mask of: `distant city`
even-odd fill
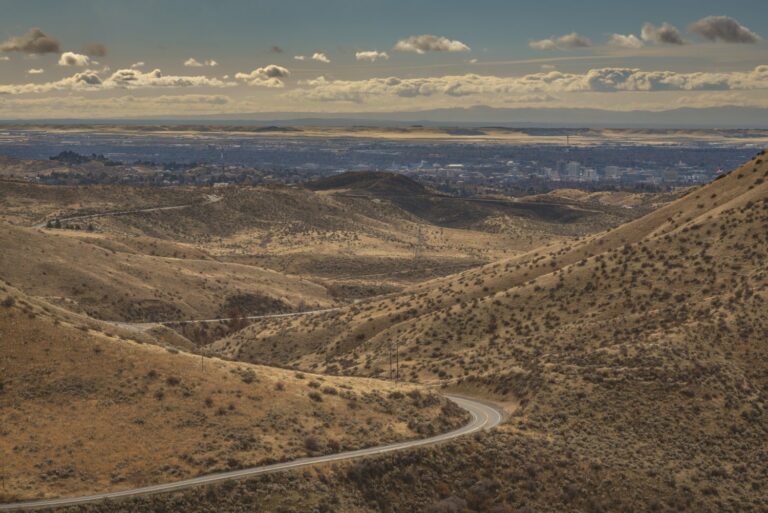
[[[749,158],[755,151],[754,144],[728,145],[705,142],[667,145],[609,143],[585,146],[562,144],[509,144],[501,142],[401,140],[345,137],[300,137],[288,132],[275,136],[215,132],[169,133],[60,131],[21,129],[0,131],[0,154],[21,159],[58,159],[62,167],[33,178],[40,183],[58,184],[116,183],[163,186],[191,184],[221,186],[230,184],[293,183],[349,171],[377,170],[401,173],[453,193],[484,187],[511,193],[537,191],[571,187],[596,190],[626,189],[631,190],[663,190],[704,183]],[[67,158],[68,153],[102,159],[112,165],[95,172],[69,168],[81,162]]]

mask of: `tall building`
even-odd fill
[[[571,178],[579,178],[581,170],[581,166],[579,162],[571,161],[566,164],[565,169],[566,175]]]

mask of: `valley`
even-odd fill
[[[759,502],[764,440],[765,348],[751,341],[767,338],[766,209],[768,167],[763,154],[707,185],[669,193],[586,192],[569,190],[512,198],[501,195],[451,196],[399,175],[379,172],[348,173],[295,185],[216,187],[53,186],[5,180],[0,191],[2,389],[3,502],[106,494],[251,469],[242,479],[162,493],[120,499],[121,511],[163,510],[173,503],[197,512],[213,506],[235,511],[244,495],[271,507],[377,511],[386,503],[445,512],[457,504],[472,511],[511,511],[525,503],[543,508],[632,509],[665,487],[663,508],[706,510],[744,506],[746,496]],[[442,394],[459,394],[491,402],[508,417],[492,430],[422,448],[417,441],[467,428],[470,415]],[[410,440],[414,448],[355,461],[332,463],[323,456]],[[414,473],[452,485],[452,494],[430,488],[402,495]],[[308,469],[262,476],[260,469],[299,458],[319,457]],[[72,506],[79,511],[113,511],[111,502]],[[622,475],[622,494],[608,493],[604,482]],[[295,492],[264,496],[265,485]]]

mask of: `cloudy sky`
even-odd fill
[[[554,108],[584,107],[615,110],[663,110],[681,107],[745,106],[768,107],[768,11],[761,0],[645,0],[641,2],[550,0],[311,0],[3,0],[4,13],[0,21],[0,118],[77,118],[272,112],[386,112],[472,106]]]

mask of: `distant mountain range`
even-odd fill
[[[768,109],[732,106],[705,108],[681,108],[655,112],[649,111],[612,111],[596,109],[567,109],[497,108],[479,105],[467,108],[448,108],[418,111],[338,113],[288,112],[241,113],[145,118],[99,119],[5,120],[4,123],[23,123],[28,124],[51,123],[61,124],[74,123],[102,124],[181,123],[235,123],[248,124],[337,126],[366,125],[384,126],[421,125],[484,126],[493,125],[509,127],[591,127],[614,128],[768,128]]]

